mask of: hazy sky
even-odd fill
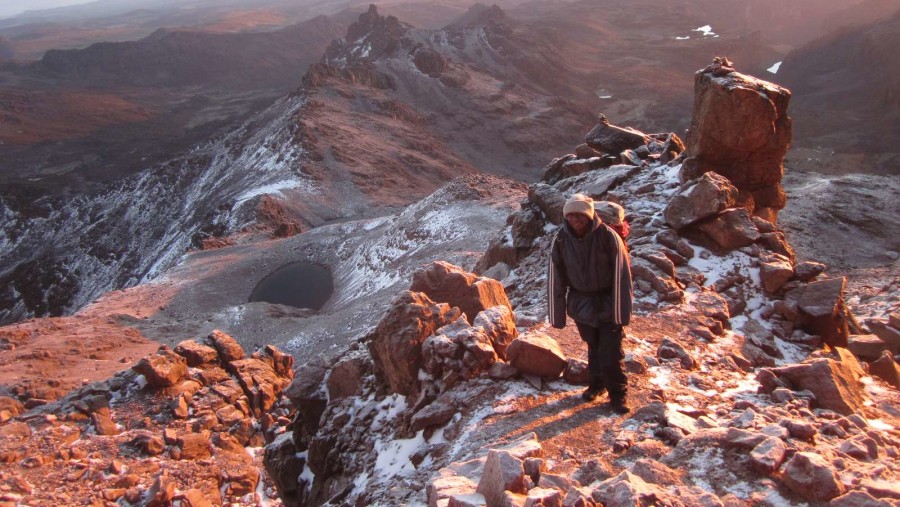
[[[71,5],[88,3],[95,0],[0,0],[0,18],[7,17],[22,13],[27,10],[38,10]]]

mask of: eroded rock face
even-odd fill
[[[405,291],[393,300],[390,307],[374,330],[367,338],[368,347],[375,365],[377,375],[382,376],[392,392],[414,396],[418,391],[417,374],[422,365],[421,347],[423,342],[439,328],[449,324],[459,318],[460,310],[445,303],[436,303],[426,295],[420,292]]]
[[[751,212],[768,219],[772,209],[776,211],[784,207],[781,179],[783,174],[783,159],[789,145],[792,133],[791,120],[786,113],[791,94],[787,89],[737,72],[727,66],[714,64],[695,75],[695,98],[682,175],[683,180],[693,179],[711,170],[728,178],[742,194],[743,205]]]

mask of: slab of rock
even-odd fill
[[[887,344],[876,335],[872,334],[864,335],[850,335],[848,338],[848,344],[847,348],[858,357],[867,361],[873,361],[879,358],[883,352],[887,350]]]
[[[210,444],[209,435],[206,431],[202,433],[188,433],[179,435],[177,440],[176,445],[180,451],[179,459],[186,460],[196,460],[210,457],[212,453]]]
[[[900,389],[900,367],[889,352],[885,351],[881,355],[877,360],[869,364],[869,373],[883,380],[896,388]]]
[[[861,411],[864,405],[865,395],[858,382],[858,373],[852,365],[846,365],[832,359],[822,358],[813,360],[807,363],[793,365],[772,369],[776,376],[787,379],[791,386],[798,390],[808,390],[814,394],[819,406],[845,415],[849,415]]]
[[[392,301],[389,308],[376,327],[366,338],[375,366],[376,375],[382,378],[394,393],[414,396],[418,391],[418,374],[423,362],[421,351],[423,341],[438,329],[458,319],[461,311],[444,303],[436,303],[423,293],[404,291]]]
[[[798,323],[803,330],[809,334],[819,336],[829,345],[846,348],[849,335],[849,326],[841,311],[843,307],[843,295],[846,284],[846,278],[841,277],[808,283],[803,289],[797,303],[800,316]]]
[[[344,357],[335,364],[328,378],[327,385],[329,400],[337,400],[356,395],[361,392],[362,383],[362,379],[368,371],[369,364],[362,358],[358,357]]]
[[[661,342],[657,350],[657,356],[661,359],[678,359],[682,368],[689,370],[695,369],[698,363],[682,345],[666,336]]]
[[[524,506],[527,507],[561,507],[562,503],[562,495],[560,490],[554,488],[536,487],[527,491],[527,497]]]
[[[845,491],[845,487],[836,473],[827,461],[819,455],[806,452],[798,452],[784,465],[782,479],[786,486],[799,495],[811,501],[818,502],[824,502],[842,495]]]
[[[650,138],[646,135],[636,130],[616,126],[609,123],[605,117],[601,117],[600,122],[585,135],[585,143],[590,147],[600,152],[612,155],[619,155],[623,150],[635,149],[650,142]]]
[[[447,503],[447,507],[487,507],[487,502],[484,496],[478,493],[471,493],[467,494],[456,494],[449,497],[449,502]]]
[[[664,212],[666,223],[676,230],[681,230],[690,225],[707,218],[712,217],[725,210],[734,206],[736,202],[738,191],[727,178],[715,173],[706,173],[697,179],[687,182],[678,193],[669,202]]]
[[[795,267],[795,275],[796,279],[802,282],[809,282],[826,270],[827,266],[821,263],[813,261],[805,261],[797,264]]]
[[[500,305],[485,310],[479,313],[473,322],[473,326],[477,327],[481,327],[489,338],[498,356],[502,359],[507,360],[507,350],[509,345],[518,335],[518,331],[516,327],[515,317],[512,311],[508,306]]]
[[[847,493],[831,500],[828,504],[829,507],[892,507],[892,503],[882,499],[878,499],[863,491],[856,490]]]
[[[575,358],[568,358],[566,366],[563,373],[563,377],[567,383],[577,385],[584,385],[588,383],[590,379],[590,375],[587,362],[583,360]]]
[[[441,476],[429,482],[426,488],[426,494],[429,507],[437,507],[441,505],[447,505],[442,502],[448,502],[451,497],[476,494],[477,483],[465,476],[456,474],[451,471],[443,468],[440,472]]]
[[[547,335],[536,331],[520,336],[511,343],[507,351],[510,364],[524,374],[529,374],[548,379],[558,378],[563,372],[567,364],[567,359],[557,341]]]
[[[417,271],[413,276],[413,280],[410,291],[424,293],[432,300],[439,303],[446,303],[454,307],[458,307],[466,316],[469,322],[473,322],[481,311],[500,305],[512,309],[502,284],[495,280],[478,276],[468,272],[457,266],[441,261],[436,261],[427,268]]]
[[[171,386],[176,384],[186,377],[188,372],[187,361],[181,356],[164,346],[155,354],[141,359],[133,368],[134,371],[144,376],[150,386],[157,388]]]
[[[564,218],[563,209],[566,198],[560,191],[544,183],[537,183],[529,187],[528,194],[529,200],[536,205],[541,210],[548,221],[555,225],[560,225]]]
[[[187,361],[188,366],[195,367],[207,364],[218,363],[218,353],[214,348],[197,342],[193,340],[185,340],[177,345],[174,350],[178,354],[184,357]]]
[[[766,291],[771,294],[776,292],[789,280],[794,276],[794,270],[789,259],[782,259],[775,258],[760,263],[760,275],[763,286]]]
[[[728,251],[751,245],[756,242],[759,237],[759,232],[752,220],[746,208],[730,208],[709,219],[697,224],[698,229],[708,236],[721,248]]]
[[[784,461],[787,449],[783,441],[779,438],[771,437],[767,437],[752,450],[750,454],[750,462],[752,467],[758,472],[765,475],[769,475],[778,469]]]
[[[507,451],[491,449],[488,453],[482,476],[476,491],[484,496],[487,501],[488,505],[502,505],[506,490],[515,493],[524,494],[528,491],[523,461],[517,458]]]
[[[230,362],[240,360],[246,357],[244,350],[236,340],[227,334],[219,330],[215,330],[206,337],[206,342],[217,351],[222,362],[226,364]]]
[[[900,331],[893,323],[893,316],[891,320],[886,322],[884,319],[869,319],[866,323],[873,333],[886,343],[887,343],[892,354],[896,355],[900,354]]]

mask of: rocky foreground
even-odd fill
[[[413,273],[407,290],[396,294],[379,321],[334,359],[310,360],[293,369],[291,358],[268,346],[247,357],[233,339],[220,332],[153,354],[108,381],[87,385],[54,402],[23,405],[15,397],[1,399],[0,451],[3,501],[31,505],[86,504],[181,505],[223,504],[496,506],[503,505],[794,505],[887,506],[900,504],[900,479],[895,464],[900,454],[900,318],[895,297],[871,316],[855,316],[844,302],[846,280],[811,259],[798,259],[777,220],[784,203],[781,162],[789,138],[788,91],[737,73],[726,60],[719,60],[699,75],[692,133],[686,147],[674,134],[646,134],[601,122],[572,154],[553,161],[474,268],[434,262]],[[629,239],[638,309],[625,343],[631,413],[620,416],[601,403],[583,403],[584,349],[573,326],[554,331],[544,324],[544,276],[547,248],[561,219],[564,199],[576,191],[624,204],[633,228]],[[738,126],[728,122],[722,111],[749,111]]]

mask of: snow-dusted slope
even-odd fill
[[[29,207],[44,210],[36,216],[3,201],[0,216],[0,279],[6,288],[0,300],[0,321],[9,321],[36,314],[56,314],[81,307],[106,291],[129,286],[155,277],[178,260],[190,246],[192,235],[201,225],[222,223],[230,227],[240,226],[255,202],[253,197],[287,188],[300,195],[316,195],[316,185],[301,172],[302,148],[294,140],[292,117],[304,105],[304,97],[292,96],[280,100],[237,130],[221,138],[195,148],[187,155],[158,167],[153,167],[105,192],[66,200],[32,203]]]

